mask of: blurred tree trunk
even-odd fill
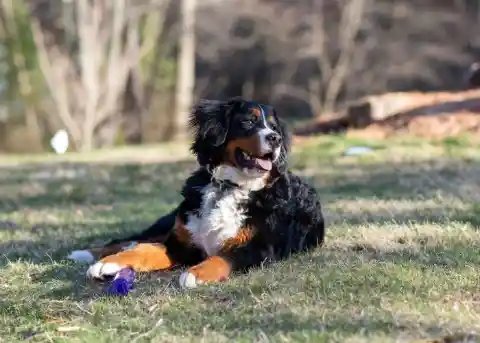
[[[188,118],[194,99],[195,71],[195,20],[197,0],[182,0],[180,13],[182,25],[177,67],[176,103],[175,122],[175,131],[174,138],[182,140],[186,138],[188,134]]]
[[[309,79],[305,98],[312,108],[314,115],[320,115],[323,113],[331,113],[334,109],[338,99],[347,82],[351,70],[354,57],[359,61],[364,57],[365,53],[357,43],[357,37],[363,24],[365,9],[369,0],[345,0],[342,4],[337,35],[338,49],[334,58],[328,47],[329,41],[332,37],[328,37],[328,28],[326,22],[325,9],[329,4],[323,0],[314,0],[311,13],[310,20],[312,28],[311,37],[311,47],[316,60],[319,72],[317,77]]]
[[[124,96],[123,113],[123,130],[125,143],[132,144],[138,144],[142,143],[142,139],[143,119],[145,110],[144,105],[143,87],[139,67],[137,66],[131,70],[127,82]]]

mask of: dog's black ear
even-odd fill
[[[201,100],[194,109],[191,114],[189,122],[189,125],[193,132],[194,138],[196,140],[208,140],[211,145],[217,146],[223,143],[226,137],[228,130],[228,118],[224,115],[226,108],[226,102],[211,100]]]
[[[286,155],[290,152],[291,146],[291,135],[290,131],[286,122],[277,118],[279,124],[280,132],[281,130],[282,142],[282,147],[284,150]]]
[[[280,119],[277,114],[276,109],[272,108],[277,124],[278,130],[282,137],[282,145],[279,157],[275,164],[275,169],[279,175],[283,175],[286,171],[288,167],[288,155],[290,151],[291,145],[291,135],[287,123]]]
[[[229,99],[224,107],[223,111],[220,114],[219,121],[223,123],[222,127],[226,128],[225,132],[221,132],[219,139],[221,141],[219,145],[223,144],[227,138],[229,127],[230,129],[230,123],[235,112],[240,111],[247,106],[247,102],[243,97],[237,96]]]
[[[279,158],[275,165],[278,173],[283,174],[285,173],[288,167],[288,155],[290,151],[291,143],[291,136],[286,123],[283,121],[277,118],[278,124],[279,129],[282,137],[282,146]]]
[[[240,97],[235,97],[226,101],[210,100],[201,100],[192,112],[189,122],[189,126],[193,130],[194,137],[202,138],[204,139],[209,138],[211,143],[216,146],[222,145],[225,141],[227,137],[231,119],[233,112],[245,105],[245,101]]]
[[[189,125],[193,132],[194,140],[191,149],[193,153],[197,155],[198,160],[201,165],[210,164],[214,163],[221,158],[221,153],[220,148],[225,142],[227,138],[232,116],[235,111],[246,103],[241,97],[235,97],[226,101],[210,100],[201,100],[194,109],[191,114],[189,121]]]

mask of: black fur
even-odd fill
[[[278,126],[277,131],[282,135],[282,156],[275,164],[271,181],[265,188],[252,192],[248,201],[244,204],[247,215],[245,226],[253,230],[252,240],[222,253],[222,257],[230,262],[234,270],[243,271],[251,267],[258,266],[264,262],[284,259],[291,254],[309,250],[323,244],[325,228],[321,205],[316,190],[296,175],[287,170],[287,158],[290,147],[290,139],[285,125],[279,121],[273,108],[269,107],[275,117]],[[168,234],[164,242],[168,252],[180,264],[190,265],[199,263],[207,256],[200,248],[182,245],[171,231],[177,215],[186,223],[189,215],[198,211],[202,202],[202,191],[206,186],[215,181],[210,171],[222,162],[225,147],[230,139],[246,134],[247,128],[241,126],[241,119],[249,116],[249,107],[252,103],[239,98],[226,101],[202,101],[193,112],[189,123],[195,136],[190,150],[197,156],[200,167],[186,181],[182,190],[183,200],[177,208],[167,215],[161,218],[143,233],[128,238],[124,240],[147,240],[151,237]],[[225,189],[220,191],[219,196],[227,193],[229,188],[237,185],[225,185]]]

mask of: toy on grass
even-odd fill
[[[134,286],[135,276],[135,271],[130,268],[122,268],[116,275],[107,288],[106,291],[107,294],[115,296],[126,296],[132,290]]]

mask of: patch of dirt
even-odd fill
[[[385,138],[390,136],[407,134],[420,137],[438,139],[466,133],[480,134],[480,90],[471,90],[460,92],[447,92],[425,93],[412,92],[402,93],[390,93],[362,98],[346,107],[343,112],[336,115],[315,119],[303,127],[298,128],[295,133],[298,137],[319,134],[346,132],[350,136],[369,138]]]
[[[451,114],[447,114],[439,116],[420,116],[396,117],[380,122],[372,124],[363,129],[351,129],[346,132],[348,136],[367,138],[386,138],[395,135],[400,135],[407,134],[420,137],[435,139],[440,139],[453,136],[457,136],[463,133],[476,133],[480,135],[480,113],[464,112],[459,112]]]

